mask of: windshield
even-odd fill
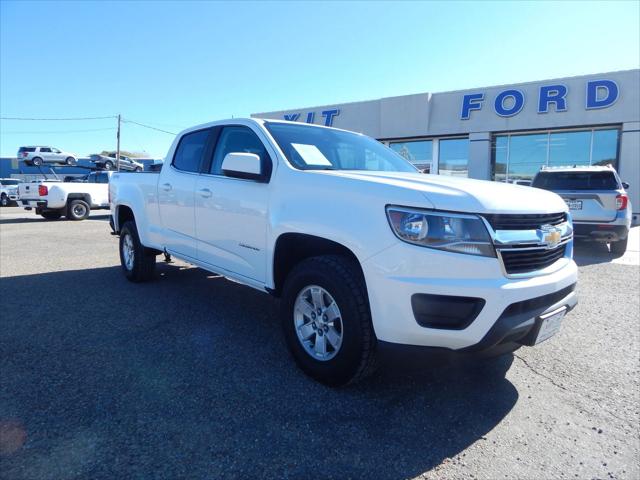
[[[267,122],[266,126],[291,164],[296,168],[304,170],[357,170],[403,172],[417,172],[416,168],[395,152],[372,138],[354,133],[301,124],[299,125],[273,122]]]
[[[618,182],[614,173],[609,171],[583,171],[581,172],[540,172],[534,179],[532,186],[538,188],[549,190],[615,190],[620,188]]]
[[[21,182],[18,180],[1,180],[0,183],[3,185],[8,186],[12,186],[17,185]]]

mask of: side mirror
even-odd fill
[[[262,179],[262,174],[261,161],[259,156],[255,154],[239,152],[237,153],[229,153],[224,157],[221,168],[224,175],[231,177],[258,181]]]
[[[630,186],[629,183],[625,182],[622,182],[622,185],[625,190],[628,189],[629,189]]]

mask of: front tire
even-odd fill
[[[7,195],[3,193],[0,197],[0,205],[3,207],[7,207],[9,204],[9,199]]]
[[[140,167],[136,167],[135,170],[135,172],[141,172],[144,170]]]
[[[152,279],[155,271],[156,255],[154,250],[144,247],[140,241],[135,222],[131,221],[125,222],[120,231],[120,238],[119,247],[121,264],[123,272],[128,280],[135,282],[143,282]]]
[[[69,166],[73,166],[76,165],[77,162],[75,158],[71,157],[67,157],[65,161],[65,164]]]
[[[281,306],[281,321],[287,345],[298,366],[309,376],[329,386],[341,386],[358,381],[375,371],[376,338],[373,329],[366,287],[361,271],[355,260],[339,255],[326,255],[303,260],[289,274],[284,284]]]
[[[105,170],[109,171],[114,169],[114,165],[113,162],[109,161],[106,161],[104,164],[104,170]]]
[[[90,211],[90,207],[88,203],[83,200],[79,199],[74,199],[69,202],[67,209],[66,217],[71,220],[76,221],[80,221],[85,219],[89,217]]]
[[[610,250],[612,254],[616,257],[620,257],[624,255],[626,251],[628,242],[628,236],[626,239],[610,243]]]

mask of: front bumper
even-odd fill
[[[381,343],[440,348],[457,351],[476,352],[487,351],[516,334],[523,334],[517,339],[526,342],[525,337],[538,325],[536,318],[562,300],[569,311],[576,303],[575,293],[564,290],[575,285],[577,280],[577,267],[571,258],[562,258],[553,265],[557,268],[552,273],[526,278],[506,278],[497,259],[437,251],[414,245],[399,243],[362,262],[367,285],[374,329],[377,337]],[[471,306],[475,318],[468,324],[463,322],[451,328],[442,325],[424,326],[425,322],[419,323],[412,306],[412,297],[417,294],[480,299],[484,302],[479,312]],[[522,303],[542,298],[535,308],[524,308]],[[519,316],[512,316],[513,305],[521,304]],[[566,292],[565,298],[557,299],[558,292]]]

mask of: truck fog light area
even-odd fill
[[[475,215],[444,212],[389,206],[386,211],[389,223],[396,236],[405,242],[427,247],[458,253],[481,256],[495,257],[495,251],[488,231],[481,219]]]

